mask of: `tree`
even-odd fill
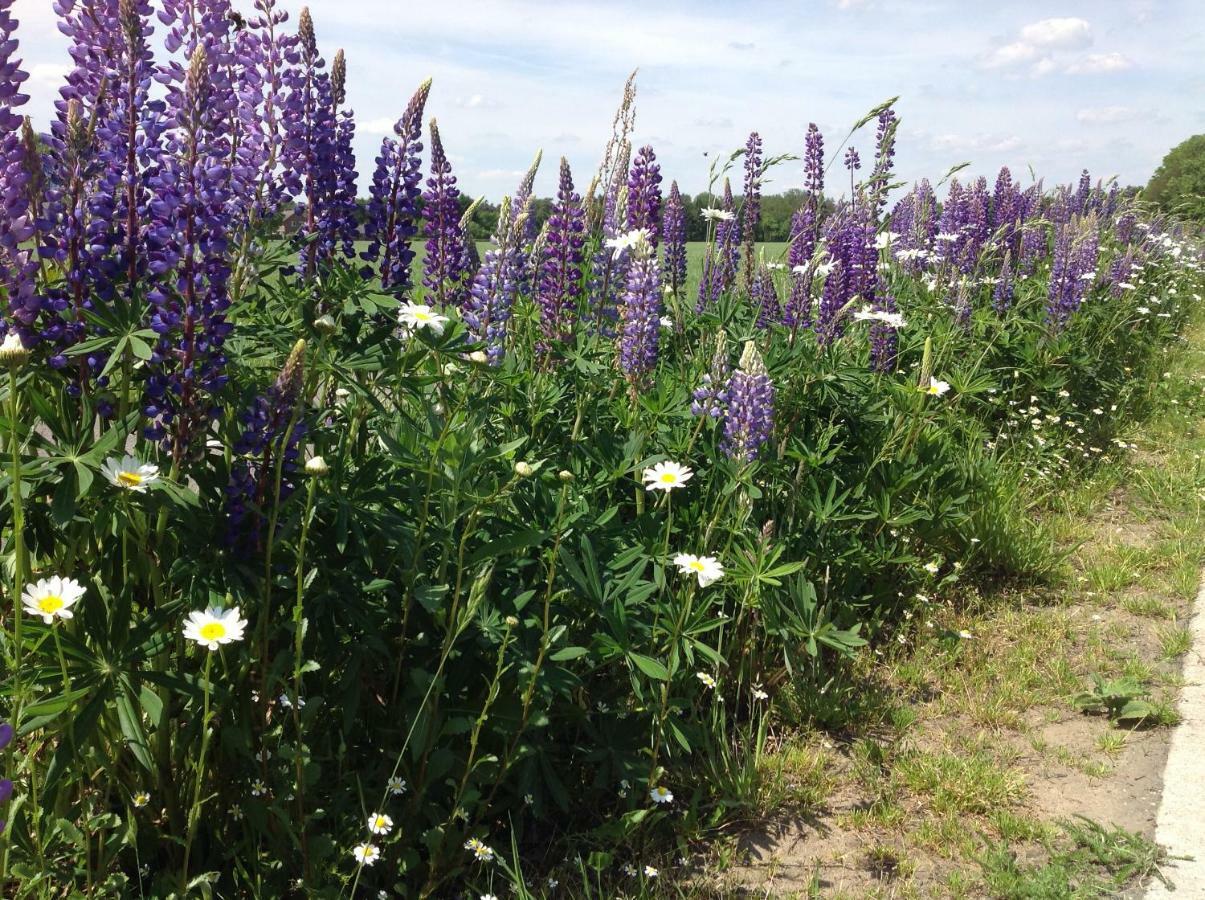
[[[1205,134],[1191,137],[1170,151],[1165,157],[1142,194],[1143,199],[1155,204],[1162,210],[1199,221],[1205,221]]]

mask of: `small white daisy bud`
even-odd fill
[[[315,330],[320,334],[325,335],[333,335],[338,329],[336,323],[332,316],[328,314],[324,314],[314,321],[313,325]]]
[[[524,461],[519,461],[514,466],[514,470],[515,474],[522,478],[527,478],[534,474],[534,468],[528,463]]]
[[[470,353],[468,357],[471,362],[478,364],[485,364],[488,360],[487,354],[484,351],[478,350]]]
[[[304,468],[306,474],[315,477],[321,477],[329,474],[329,467],[322,456],[314,456],[306,461]]]
[[[508,616],[505,620],[506,625],[511,628],[517,627],[520,621],[514,616]]]
[[[16,368],[22,365],[28,360],[30,353],[23,343],[17,331],[10,331],[0,345],[0,363]]]
[[[575,479],[573,473],[568,470],[561,470],[557,476],[560,481],[566,483],[572,483]]]

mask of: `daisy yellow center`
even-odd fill
[[[378,828],[382,828],[386,826],[385,817],[379,816],[374,818],[374,827]]]
[[[677,482],[677,477],[674,473],[670,472],[663,472],[660,478],[661,482],[668,484]]]
[[[220,622],[211,622],[202,626],[199,630],[200,636],[205,640],[209,641],[221,639],[226,636],[227,632],[225,625]]]
[[[121,485],[129,487],[135,487],[141,485],[144,480],[143,476],[137,473],[133,472],[122,471],[117,474],[117,480]]]
[[[38,600],[38,607],[41,612],[47,614],[53,614],[61,610],[65,605],[62,596],[55,594],[48,594]]]
[[[431,316],[428,312],[419,311],[414,313],[415,318],[419,321],[425,322],[431,320]]]
[[[701,561],[695,560],[696,561],[691,561],[688,565],[691,570],[698,572],[702,572],[705,567]]]

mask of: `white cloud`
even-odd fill
[[[971,135],[952,133],[935,134],[930,140],[930,144],[933,149],[941,153],[1007,153],[1023,147],[1023,141],[1016,135],[977,134]]]
[[[397,120],[396,118],[382,117],[369,119],[358,120],[356,124],[357,134],[382,136],[388,134],[392,134]]]
[[[1076,118],[1080,123],[1094,125],[1119,123],[1137,118],[1139,114],[1138,110],[1124,106],[1106,106],[1108,107],[1085,108],[1079,110],[1076,114]]]
[[[454,101],[456,106],[466,109],[474,109],[495,108],[499,106],[497,102],[478,93],[475,93],[467,97],[459,97]]]
[[[1054,49],[1077,49],[1090,45],[1092,41],[1091,25],[1085,20],[1080,18],[1068,17],[1066,18],[1049,18],[1024,26],[1021,30],[1022,41],[1032,46]]]
[[[485,180],[514,179],[522,179],[526,174],[526,170],[520,169],[519,170],[494,168],[482,170],[476,173],[476,177]]]
[[[993,68],[1009,67],[1032,60],[1038,55],[1038,49],[1031,44],[1024,41],[1015,41],[996,48],[984,61],[984,67]]]
[[[1068,65],[1065,71],[1069,74],[1097,74],[1128,70],[1134,66],[1133,61],[1124,54],[1117,52],[1099,53],[1088,54]]]

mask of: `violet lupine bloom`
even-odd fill
[[[752,132],[747,139],[744,164],[745,173],[744,192],[741,214],[745,269],[745,289],[747,294],[752,291],[755,274],[755,248],[756,234],[761,218],[761,184],[763,163],[762,141],[758,132]]]
[[[13,55],[18,48],[14,34],[17,23],[11,12],[12,0],[0,0],[0,203],[4,207],[0,216],[0,281],[8,301],[8,312],[25,341],[35,338],[34,328],[41,309],[41,299],[35,294],[34,276],[37,264],[26,244],[34,234],[34,225],[25,188],[28,178],[24,147],[20,134],[24,120],[13,111],[29,99],[19,91],[27,76]]]
[[[298,233],[305,277],[313,277],[320,263],[328,261],[332,245],[330,200],[336,193],[338,178],[335,143],[336,131],[329,73],[323,71],[326,63],[319,54],[311,14],[306,6],[300,13],[297,40],[297,64],[288,70],[288,88],[283,113],[285,136],[283,160],[285,185],[289,192],[305,204]]]
[[[725,392],[730,375],[726,334],[722,328],[717,334],[715,349],[709,371],[702,376],[700,386],[692,392],[691,414],[695,416],[707,416],[713,419],[721,419],[725,411]]]
[[[1018,267],[1018,273],[1028,276],[1033,273],[1039,261],[1044,258],[1048,250],[1046,230],[1044,225],[1030,222],[1022,227],[1021,240],[1021,248]]]
[[[332,111],[335,117],[332,150],[333,179],[329,213],[330,241],[341,248],[345,259],[355,258],[355,241],[358,235],[357,174],[353,145],[355,134],[354,111],[344,107],[346,100],[346,61],[341,48],[336,54],[332,63],[330,86]]]
[[[600,240],[592,258],[589,291],[592,318],[600,333],[609,337],[614,335],[614,323],[618,316],[618,297],[626,280],[628,255],[626,251],[615,253],[605,245],[607,241],[617,238],[624,230],[626,215],[621,202],[625,192],[630,149],[626,144],[620,147],[604,200]]]
[[[884,374],[888,374],[896,370],[898,359],[898,329],[885,322],[873,320],[868,331],[870,346],[870,359],[872,371]],[[897,310],[895,299],[890,295],[884,295],[878,299],[873,308],[875,311],[888,314],[895,314]]]
[[[844,166],[852,173],[860,169],[861,165],[860,156],[855,148],[851,146],[847,150],[844,156],[843,161]]]
[[[227,545],[244,553],[261,548],[263,537],[261,512],[269,509],[275,500],[277,459],[282,456],[279,500],[283,501],[295,491],[300,444],[308,429],[302,415],[302,389],[305,341],[297,341],[276,380],[266,393],[259,395],[242,415],[243,431],[233,449],[235,458],[232,464],[229,483],[226,489]]]
[[[831,268],[826,278],[822,289],[814,328],[818,344],[823,347],[842,335],[844,327],[842,314],[850,297],[849,284],[850,279],[847,273],[847,265],[842,262],[841,258],[834,258],[829,263]]]
[[[1006,250],[1004,258],[993,292],[993,307],[998,315],[1004,315],[1011,306],[1014,295],[1014,283],[1011,265],[1011,252]]]
[[[1133,277],[1133,271],[1135,267],[1135,253],[1132,247],[1127,246],[1124,253],[1116,257],[1111,264],[1108,278],[1111,296],[1115,299],[1120,298],[1125,292],[1127,286],[1133,287],[1129,280]]]
[[[1002,167],[996,180],[990,205],[989,226],[999,246],[1015,255],[1020,253],[1020,245],[1021,227],[1024,216],[1024,202],[1020,189],[1012,180],[1011,173],[1007,167]]]
[[[872,218],[876,223],[886,207],[888,186],[892,170],[895,151],[895,143],[898,120],[893,110],[886,108],[879,114],[876,135],[876,154],[874,164],[868,180]]]
[[[709,250],[700,284],[696,312],[701,313],[712,303],[717,301],[721,295],[731,289],[736,279],[740,248],[740,221],[736,214],[730,182],[725,178],[723,199],[720,209],[730,216],[719,221],[715,231],[715,239]]]
[[[531,294],[532,285],[539,281],[541,262],[541,254],[537,245],[539,238],[539,232],[534,209],[534,184],[542,159],[542,149],[536,155],[515,193],[512,204],[513,214],[516,220],[522,223],[521,233],[517,237],[517,248],[522,258],[522,275],[519,286],[520,292],[525,295]]]
[[[749,295],[749,302],[756,312],[756,326],[763,330],[782,320],[782,310],[776,285],[770,270],[764,266],[760,266],[755,274]]]
[[[400,296],[411,287],[411,266],[416,254],[411,244],[418,232],[418,200],[421,194],[421,162],[423,113],[432,83],[428,78],[420,86],[409,102],[401,118],[394,126],[395,137],[386,136],[383,140],[370,191],[365,231],[369,244],[362,257],[380,277],[383,289]]]
[[[538,290],[538,300],[543,343],[569,340],[572,336],[573,325],[582,284],[585,234],[585,215],[580,196],[575,191],[568,162],[563,156],[560,162],[558,194],[553,203],[545,240],[541,250],[541,269]]]
[[[756,459],[761,448],[773,433],[775,389],[753,341],[747,341],[738,368],[730,377],[724,393],[725,416],[722,449],[731,459],[742,462],[749,462]]]
[[[1115,228],[1115,235],[1118,242],[1122,245],[1130,245],[1133,241],[1134,232],[1137,224],[1137,216],[1132,212],[1126,212],[1117,218]]]
[[[494,242],[474,276],[462,309],[462,318],[472,338],[485,344],[489,364],[496,366],[501,364],[505,351],[506,332],[521,279],[524,275],[525,259],[518,245],[522,238],[527,210],[520,211],[518,218],[512,219],[512,207],[508,198],[504,198],[501,207]]]
[[[662,288],[656,255],[649,240],[642,240],[632,247],[625,288],[619,312],[619,368],[633,386],[642,381],[655,367],[659,350],[662,308]]]
[[[423,196],[423,214],[427,239],[423,281],[434,306],[460,305],[465,295],[466,261],[464,257],[465,239],[461,225],[459,203],[460,193],[443,147],[436,121],[432,119],[429,124],[431,139],[430,173]]]
[[[791,277],[791,289],[783,310],[783,324],[792,329],[807,328],[811,326],[811,313],[812,301],[811,286],[815,274],[816,258],[813,258],[798,271],[792,270]]]
[[[626,218],[627,230],[647,229],[653,251],[659,247],[662,199],[660,187],[662,178],[652,146],[645,146],[638,151],[632,163],[628,178]]]
[[[148,242],[152,248],[150,270],[165,279],[151,288],[147,296],[152,306],[149,325],[159,338],[151,357],[144,412],[152,422],[146,432],[151,439],[163,438],[170,427],[169,449],[177,462],[214,413],[209,396],[225,384],[223,344],[231,329],[225,318],[229,265],[226,252],[229,229],[229,171],[224,165],[226,147],[222,140],[223,106],[214,100],[210,64],[204,45],[196,46],[182,86],[169,89],[168,102],[170,126],[162,166],[151,183],[154,196]]]
[[[1073,215],[1079,215],[1088,211],[1090,197],[1092,190],[1091,179],[1088,170],[1083,169],[1075,192],[1070,199],[1070,210]]]
[[[665,241],[664,260],[664,274],[667,283],[676,296],[685,285],[687,269],[686,236],[686,224],[685,211],[677,183],[673,180],[663,213],[662,232]]]
[[[1080,307],[1087,291],[1094,281],[1099,247],[1099,232],[1095,214],[1081,217],[1076,217],[1057,228],[1052,262],[1047,307],[1047,319],[1057,328],[1063,327]]]
[[[258,170],[249,178],[254,197],[249,200],[251,217],[258,219],[272,215],[278,210],[284,197],[284,187],[279,169],[283,151],[283,117],[285,101],[285,78],[295,41],[293,37],[279,32],[279,27],[288,21],[288,12],[276,9],[277,0],[254,0],[255,15],[247,17],[246,26],[236,34],[237,57],[241,63],[238,70],[239,115],[242,120],[242,133],[247,146],[245,164]]]

